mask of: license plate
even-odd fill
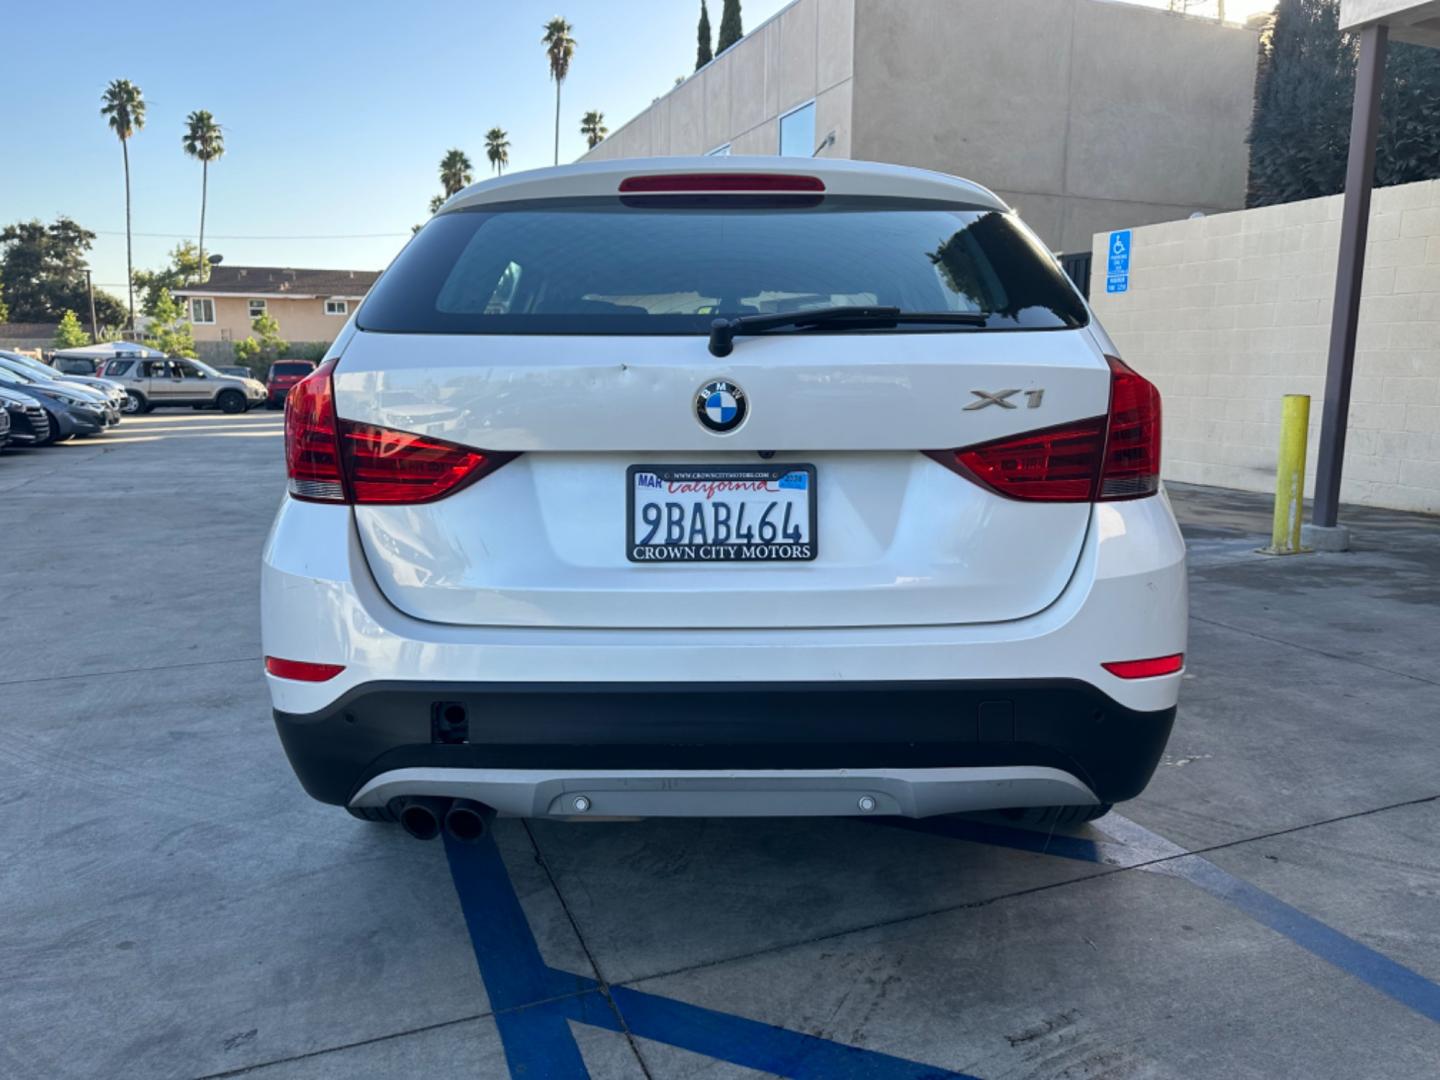
[[[627,558],[638,563],[717,562],[777,562],[810,561],[816,557],[816,471],[813,465],[799,464],[757,465],[631,465],[627,471]]]

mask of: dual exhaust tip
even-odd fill
[[[469,799],[449,799],[427,796],[401,796],[388,804],[404,830],[411,836],[420,840],[431,840],[439,836],[442,829],[454,840],[472,844],[480,841],[491,829],[496,812],[493,808]]]

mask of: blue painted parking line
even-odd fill
[[[569,1024],[570,1020],[611,1031],[626,1032],[744,1067],[803,1080],[977,1080],[974,1077],[624,987],[603,988],[592,978],[552,968],[544,961],[492,836],[486,836],[478,845],[463,845],[445,838],[446,853],[475,954],[512,1077],[558,1080],[589,1077]]]
[[[1108,841],[1014,828],[996,824],[955,819],[879,819],[885,824],[935,835],[1120,867],[1131,867],[1184,880],[1223,901],[1320,958],[1429,1019],[1440,1022],[1440,985],[1232,874],[1130,820],[1112,813],[1099,821],[1096,827],[1112,836]]]

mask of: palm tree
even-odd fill
[[[590,149],[594,149],[608,134],[608,129],[605,125],[603,112],[592,110],[583,115],[579,131],[586,137]]]
[[[466,154],[459,149],[450,149],[442,159],[439,166],[439,175],[446,198],[452,196],[473,182],[472,163]]]
[[[550,73],[556,84],[556,107],[554,163],[558,166],[558,152],[560,132],[560,114],[561,86],[568,73],[577,43],[572,35],[573,27],[562,17],[557,16],[547,23],[542,41],[546,48]]]
[[[510,146],[507,133],[503,128],[493,127],[486,135],[486,151],[488,159],[499,175],[503,175],[503,170],[508,164],[508,153]]]
[[[208,264],[205,258],[203,242],[208,193],[208,164],[224,155],[224,142],[222,130],[208,110],[197,110],[190,113],[186,121],[186,129],[182,141],[184,153],[202,162],[202,200],[199,235],[199,280],[203,283],[208,275]]]
[[[127,284],[129,300],[130,330],[135,330],[130,178],[128,162],[128,140],[139,130],[143,129],[145,118],[145,104],[141,90],[128,80],[113,80],[103,93],[101,115],[107,117],[109,126],[121,141],[124,164],[127,250]]]

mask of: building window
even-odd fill
[[[215,324],[215,314],[214,301],[209,298],[192,298],[190,302],[191,322],[197,324]]]
[[[731,143],[726,143],[707,152],[705,156],[731,156]]]
[[[779,121],[779,155],[784,156],[812,157],[815,150],[815,104],[813,100],[782,116]]]
[[[258,318],[267,314],[267,301],[264,299],[250,299],[248,302],[248,314],[251,319]]]
[[[344,316],[348,314],[348,303],[344,300],[325,300],[325,315]]]

